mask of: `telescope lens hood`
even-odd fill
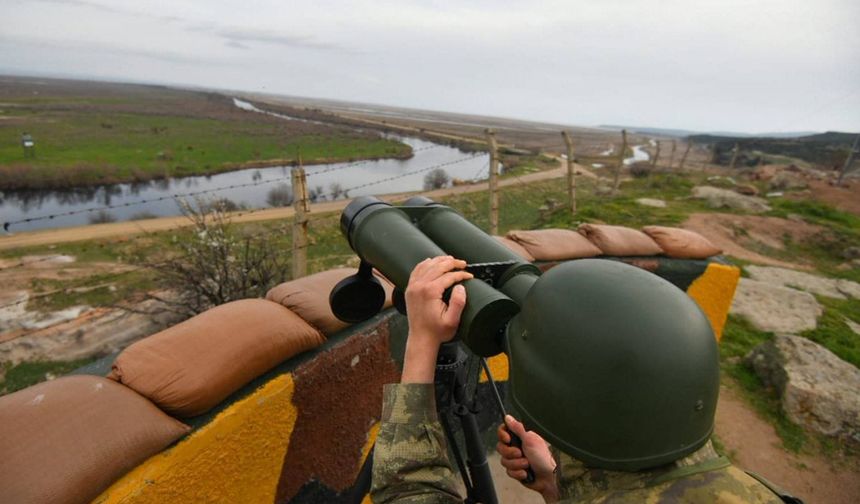
[[[380,208],[384,206],[390,207],[391,205],[372,196],[362,196],[354,199],[344,210],[341,215],[340,226],[342,233],[347,238],[352,248],[353,244],[352,231],[355,227],[359,214],[372,207],[376,207]]]
[[[380,281],[372,275],[364,275],[360,273],[345,278],[336,284],[329,295],[329,303],[333,313],[338,319],[348,323],[357,323],[368,319],[380,312],[384,305],[385,299],[385,291]]]

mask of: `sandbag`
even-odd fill
[[[528,251],[527,249],[515,241],[506,237],[498,236],[492,236],[510,250],[525,260],[532,263],[535,259]]]
[[[189,427],[165,414],[149,401],[126,387],[102,377],[81,375],[63,377],[36,385],[0,398],[0,502],[20,504],[36,503],[69,504],[89,503],[117,479],[188,432]]]
[[[328,337],[351,325],[336,318],[329,305],[329,296],[334,286],[341,280],[356,273],[357,269],[345,268],[340,268],[320,272],[280,284],[272,288],[266,295],[266,299],[280,304],[290,309],[311,325]],[[391,307],[391,294],[394,286],[385,278],[377,273],[373,272],[382,284],[385,290],[385,301],[384,308]]]
[[[696,232],[679,228],[659,226],[645,226],[641,230],[658,243],[667,256],[675,258],[696,259],[704,259],[722,253],[721,249],[712,244],[707,238]]]
[[[523,246],[537,261],[551,261],[593,257],[601,254],[601,250],[575,231],[564,229],[543,229],[526,231],[517,230],[508,232],[506,237]]]
[[[179,417],[192,417],[206,412],[245,384],[288,358],[322,344],[325,337],[290,310],[276,303],[260,299],[246,299],[221,305],[131,345],[118,356],[108,377],[126,385],[152,401],[165,411]]]
[[[640,230],[619,226],[596,224],[582,224],[578,227],[578,231],[601,250],[603,254],[613,256],[648,256],[662,254],[663,250],[654,240]]]

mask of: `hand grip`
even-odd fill
[[[512,432],[509,428],[505,427],[505,428],[510,436],[511,440],[508,446],[519,448],[525,457],[525,455],[522,446],[522,441],[520,437]],[[526,478],[520,481],[524,484],[529,484],[534,483],[535,479],[535,474],[531,467],[526,467]]]

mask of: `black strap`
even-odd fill
[[[750,471],[744,471],[750,476],[766,487],[780,498],[784,502],[790,504],[805,504],[801,499],[786,492],[761,476]]]

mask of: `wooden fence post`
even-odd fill
[[[661,150],[661,143],[660,141],[656,141],[656,149],[655,153],[654,158],[652,161],[652,169],[656,169],[658,163]]]
[[[308,221],[307,215],[310,211],[306,175],[299,154],[299,166],[292,168],[291,175],[293,194],[293,202],[295,213],[293,221],[292,238],[292,279],[301,278],[307,274]]]
[[[626,129],[622,129],[622,144],[618,159],[614,177],[612,194],[616,194],[620,185],[620,176],[623,165],[624,158],[626,154],[627,144],[627,136]]]
[[[675,140],[672,140],[671,143],[672,147],[671,149],[670,158],[668,166],[668,167],[670,171],[673,167],[674,159],[676,151],[677,145]]]
[[[691,149],[692,145],[692,143],[688,140],[687,139],[686,147],[679,164],[679,171],[682,171],[688,155]]]
[[[854,157],[858,152],[858,146],[860,146],[860,134],[855,139],[855,140],[849,153],[846,159],[837,181],[837,186],[841,186],[844,178],[850,169],[852,162],[853,164]]]
[[[491,129],[486,129],[487,142],[489,149],[489,180],[490,202],[490,214],[489,218],[491,235],[498,235],[499,212],[498,165],[497,145],[495,137],[495,132]]]
[[[566,145],[567,165],[567,174],[569,205],[570,210],[572,214],[576,214],[576,190],[575,167],[575,161],[574,148],[572,139],[567,131],[562,131],[561,133],[564,139]]]
[[[735,169],[740,150],[739,143],[736,143],[732,151],[732,157],[730,163],[730,170],[734,170]]]

